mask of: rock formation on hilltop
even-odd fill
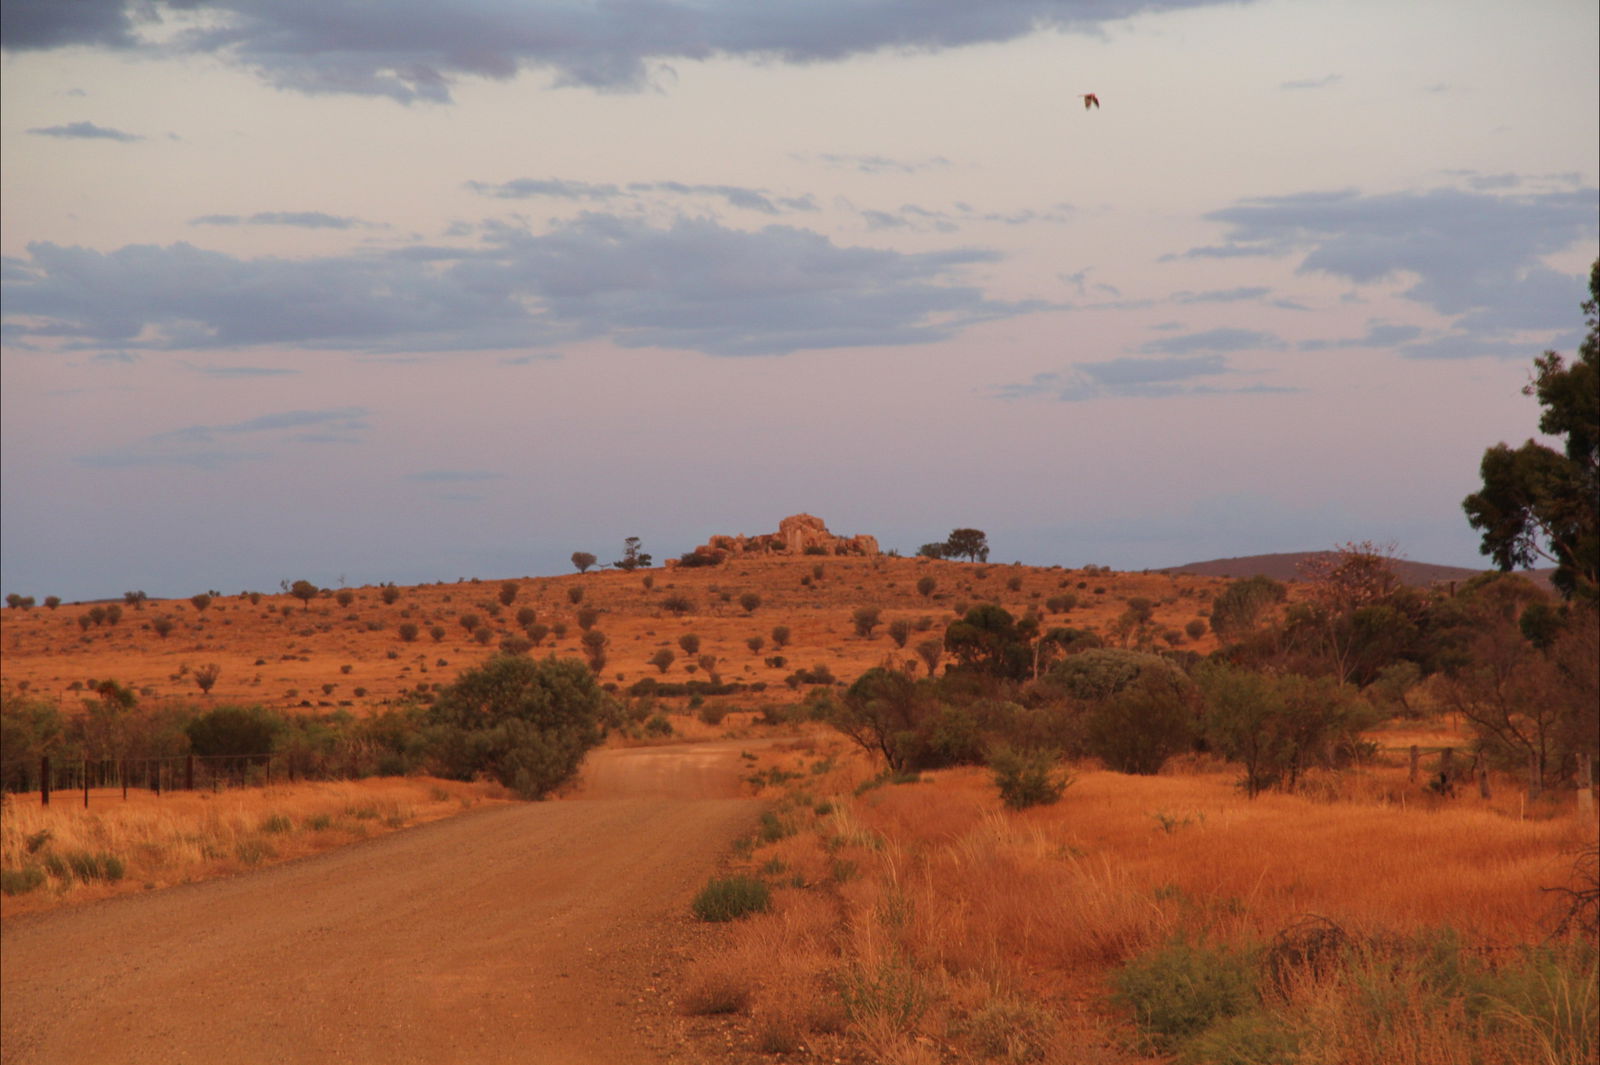
[[[877,556],[880,552],[876,539],[868,534],[846,537],[833,535],[820,518],[804,513],[783,518],[777,533],[752,536],[717,535],[679,560],[678,564],[716,564],[729,557],[759,555],[804,555]]]

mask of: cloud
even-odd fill
[[[1411,282],[1401,295],[1451,319],[1462,343],[1437,349],[1409,348],[1408,353],[1422,356],[1457,351],[1464,354],[1505,348],[1502,342],[1514,331],[1566,329],[1575,319],[1585,279],[1560,273],[1545,265],[1543,258],[1595,239],[1598,190],[1588,186],[1506,196],[1452,188],[1374,195],[1347,190],[1250,199],[1205,216],[1226,227],[1226,244],[1191,249],[1185,256],[1300,255],[1298,272],[1326,274],[1362,286],[1402,277]],[[1500,174],[1489,183],[1501,187],[1514,187]]]
[[[1067,371],[1037,374],[1026,383],[1004,386],[997,391],[997,398],[1012,399],[1045,396],[1066,402],[1078,402],[1107,398],[1162,398],[1199,395],[1288,392],[1294,390],[1257,385],[1222,387],[1197,381],[1236,373],[1219,354],[1186,357],[1160,358],[1124,357],[1105,361],[1078,363]]]
[[[111,451],[76,456],[75,462],[86,467],[108,469],[171,466],[212,470],[272,457],[271,447],[284,443],[315,444],[359,442],[368,427],[365,408],[346,407],[323,410],[296,410],[268,414],[238,422],[219,425],[193,425],[147,437]],[[268,437],[265,447],[229,443],[229,437]]]
[[[1186,291],[1175,294],[1173,298],[1177,303],[1211,303],[1234,302],[1259,299],[1270,293],[1270,289],[1263,286],[1241,287],[1225,290],[1214,290],[1196,293]]]
[[[1373,321],[1369,323],[1367,331],[1362,337],[1333,340],[1316,339],[1300,342],[1297,346],[1300,351],[1317,351],[1356,348],[1388,349],[1410,344],[1422,335],[1421,327]]]
[[[837,244],[815,232],[779,224],[748,232],[705,219],[681,219],[667,226],[605,214],[587,214],[537,233],[501,222],[486,223],[475,248],[413,246],[400,251],[303,259],[241,258],[180,243],[168,246],[130,245],[107,253],[46,243],[30,244],[28,258],[7,262],[3,290],[7,327],[20,343],[46,339],[76,347],[193,350],[272,344],[381,352],[543,348],[600,336],[622,346],[683,348],[718,355],[773,355],[808,349],[924,343],[949,338],[974,323],[1042,310],[1040,302],[996,302],[958,279],[965,267],[998,261],[998,253],[970,247],[915,253]]]
[[[504,199],[553,198],[574,200],[605,201],[620,199],[637,199],[646,194],[657,193],[690,197],[708,196],[720,199],[733,207],[773,215],[789,211],[815,211],[819,209],[814,196],[773,197],[767,190],[742,186],[711,184],[690,184],[674,181],[633,182],[624,187],[613,184],[555,179],[523,178],[501,183],[468,181],[466,187],[483,195]]]
[[[7,50],[30,50],[82,45],[121,48],[134,46],[136,40],[133,31],[132,5],[123,0],[75,0],[66,4],[59,0],[5,0],[0,7],[0,45]]]
[[[1342,75],[1336,74],[1329,74],[1320,78],[1300,80],[1294,80],[1281,82],[1278,87],[1284,90],[1302,90],[1326,88],[1339,84],[1342,80]]]
[[[466,187],[479,194],[505,199],[520,199],[540,197],[591,200],[602,200],[613,199],[625,194],[618,185],[558,179],[542,179],[523,178],[501,183],[468,181]]]
[[[111,128],[102,127],[87,121],[80,121],[62,125],[30,128],[27,132],[32,134],[67,139],[103,139],[127,143],[141,141],[145,137]]]
[[[777,0],[757,5],[744,0],[644,0],[624,3],[508,4],[500,0],[461,0],[447,5],[424,0],[335,0],[263,4],[250,0],[122,0],[4,0],[4,47],[12,51],[82,45],[116,48],[171,49],[214,55],[248,70],[278,88],[302,92],[383,95],[402,102],[449,100],[452,81],[463,76],[508,79],[525,67],[551,70],[556,84],[608,90],[636,90],[649,85],[652,66],[727,56],[762,62],[828,63],[888,49],[935,51],[1015,40],[1046,28],[1090,34],[1138,14],[1218,5],[1222,0],[1000,0],[980,5],[944,4],[908,8],[899,0]],[[147,19],[162,21],[161,43],[138,32]]]
[[[312,211],[296,212],[259,212],[249,216],[222,214],[213,214],[196,217],[190,220],[189,225],[210,225],[227,226],[250,225],[267,225],[344,230],[367,225],[359,219]]]
[[[1139,347],[1139,351],[1145,354],[1188,355],[1195,352],[1228,353],[1249,350],[1280,349],[1286,345],[1282,339],[1271,333],[1237,328],[1218,328],[1149,341]]]
[[[791,157],[802,162],[817,161],[830,168],[854,170],[861,173],[876,174],[885,173],[908,174],[949,167],[952,161],[940,155],[919,160],[903,160],[875,154],[824,153],[816,154],[794,153]]]

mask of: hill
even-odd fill
[[[583,656],[586,624],[607,637],[601,681],[625,691],[644,678],[677,685],[714,679],[738,687],[727,700],[740,708],[794,700],[788,678],[820,665],[845,682],[883,663],[926,671],[915,650],[973,604],[995,601],[1018,616],[1034,609],[1050,624],[1107,630],[1132,597],[1150,598],[1162,643],[1206,653],[1216,645],[1203,620],[1220,578],[955,562],[915,557],[789,556],[736,557],[716,566],[593,571],[552,577],[316,590],[308,601],[282,593],[245,592],[199,600],[146,600],[137,604],[78,604],[0,610],[0,682],[75,706],[100,680],[113,679],[150,697],[257,703],[282,709],[349,709],[356,714],[447,682],[494,654],[504,640],[526,639],[529,613],[540,640],[529,653]],[[857,634],[853,615],[861,607],[878,607],[880,622],[867,637]],[[210,695],[202,695],[195,674],[214,663],[220,670]],[[889,633],[897,620],[911,627],[903,647]],[[651,661],[663,650],[673,655],[665,670]],[[1202,621],[1197,639],[1186,632],[1194,621]]]
[[[1305,563],[1334,554],[1328,551],[1314,551],[1255,555],[1195,562],[1161,569],[1162,573],[1237,579],[1260,575],[1283,581],[1299,580]],[[1405,584],[1422,587],[1466,581],[1490,571],[1396,559],[1393,563],[1394,570]],[[1533,570],[1522,574],[1546,589],[1550,587],[1550,570]]]

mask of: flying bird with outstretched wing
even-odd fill
[[[1081,99],[1083,99],[1086,111],[1091,108],[1100,108],[1100,102],[1097,95],[1092,93],[1079,94]]]

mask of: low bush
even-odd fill
[[[1040,805],[1050,805],[1059,801],[1073,780],[1066,771],[1058,768],[1055,754],[1049,751],[1033,750],[1021,751],[1003,746],[995,749],[989,756],[989,766],[1002,801],[1008,809],[1019,810]]]
[[[1223,946],[1207,946],[1179,938],[1131,960],[1112,976],[1118,1002],[1131,1009],[1149,1051],[1164,1054],[1174,1053],[1218,1022],[1246,1014],[1257,1006],[1254,961],[1250,954]]]
[[[725,922],[767,911],[771,904],[770,890],[764,881],[745,875],[734,875],[726,878],[713,878],[696,896],[691,904],[692,911],[699,920],[709,922]]]

